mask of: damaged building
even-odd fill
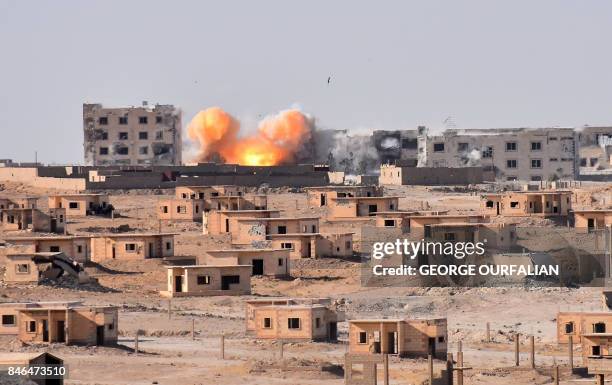
[[[85,164],[94,166],[113,165],[180,165],[182,161],[182,144],[181,133],[182,129],[181,112],[176,106],[157,104],[153,105],[143,102],[142,106],[134,107],[107,108],[100,104],[83,104],[83,121]]]
[[[40,253],[8,254],[6,257],[7,261],[4,282],[8,284],[38,284],[44,280],[50,280],[55,281],[66,275],[72,276],[78,283],[86,283],[90,281],[82,266],[61,252],[38,252]]]

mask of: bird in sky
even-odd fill
[[[331,76],[329,76],[327,80],[327,84],[330,84],[331,78]]]

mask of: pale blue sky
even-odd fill
[[[320,127],[358,129],[368,128],[385,129],[413,128],[422,124],[439,129],[447,116],[453,116],[458,128],[601,124],[612,124],[612,1],[519,0],[505,1],[289,1],[42,1],[0,0],[0,157],[31,162],[37,149],[40,162],[82,162],[82,102],[87,101],[115,105],[136,105],[143,101],[178,104],[184,110],[184,126],[198,110],[215,104],[247,122],[297,103],[316,117]]]

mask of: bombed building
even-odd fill
[[[143,101],[143,106],[135,107],[107,108],[100,104],[83,104],[84,155],[86,164],[95,166],[114,165],[180,165],[182,160],[181,139],[182,124],[180,111],[172,105],[164,105],[156,104],[152,106]]]

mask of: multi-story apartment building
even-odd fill
[[[180,110],[172,105],[157,105],[151,106],[144,102],[141,107],[106,108],[101,104],[83,104],[84,151],[86,164],[95,166],[112,165],[180,165],[182,156],[181,145],[181,133],[182,127]]]
[[[577,156],[580,145],[574,128],[512,128],[510,129],[448,129],[439,135],[427,135],[425,130],[419,138],[419,166],[436,167],[449,167],[482,166],[484,171],[493,171],[497,180],[511,181],[516,180],[533,181],[552,180],[560,178],[575,178],[578,174]]]

